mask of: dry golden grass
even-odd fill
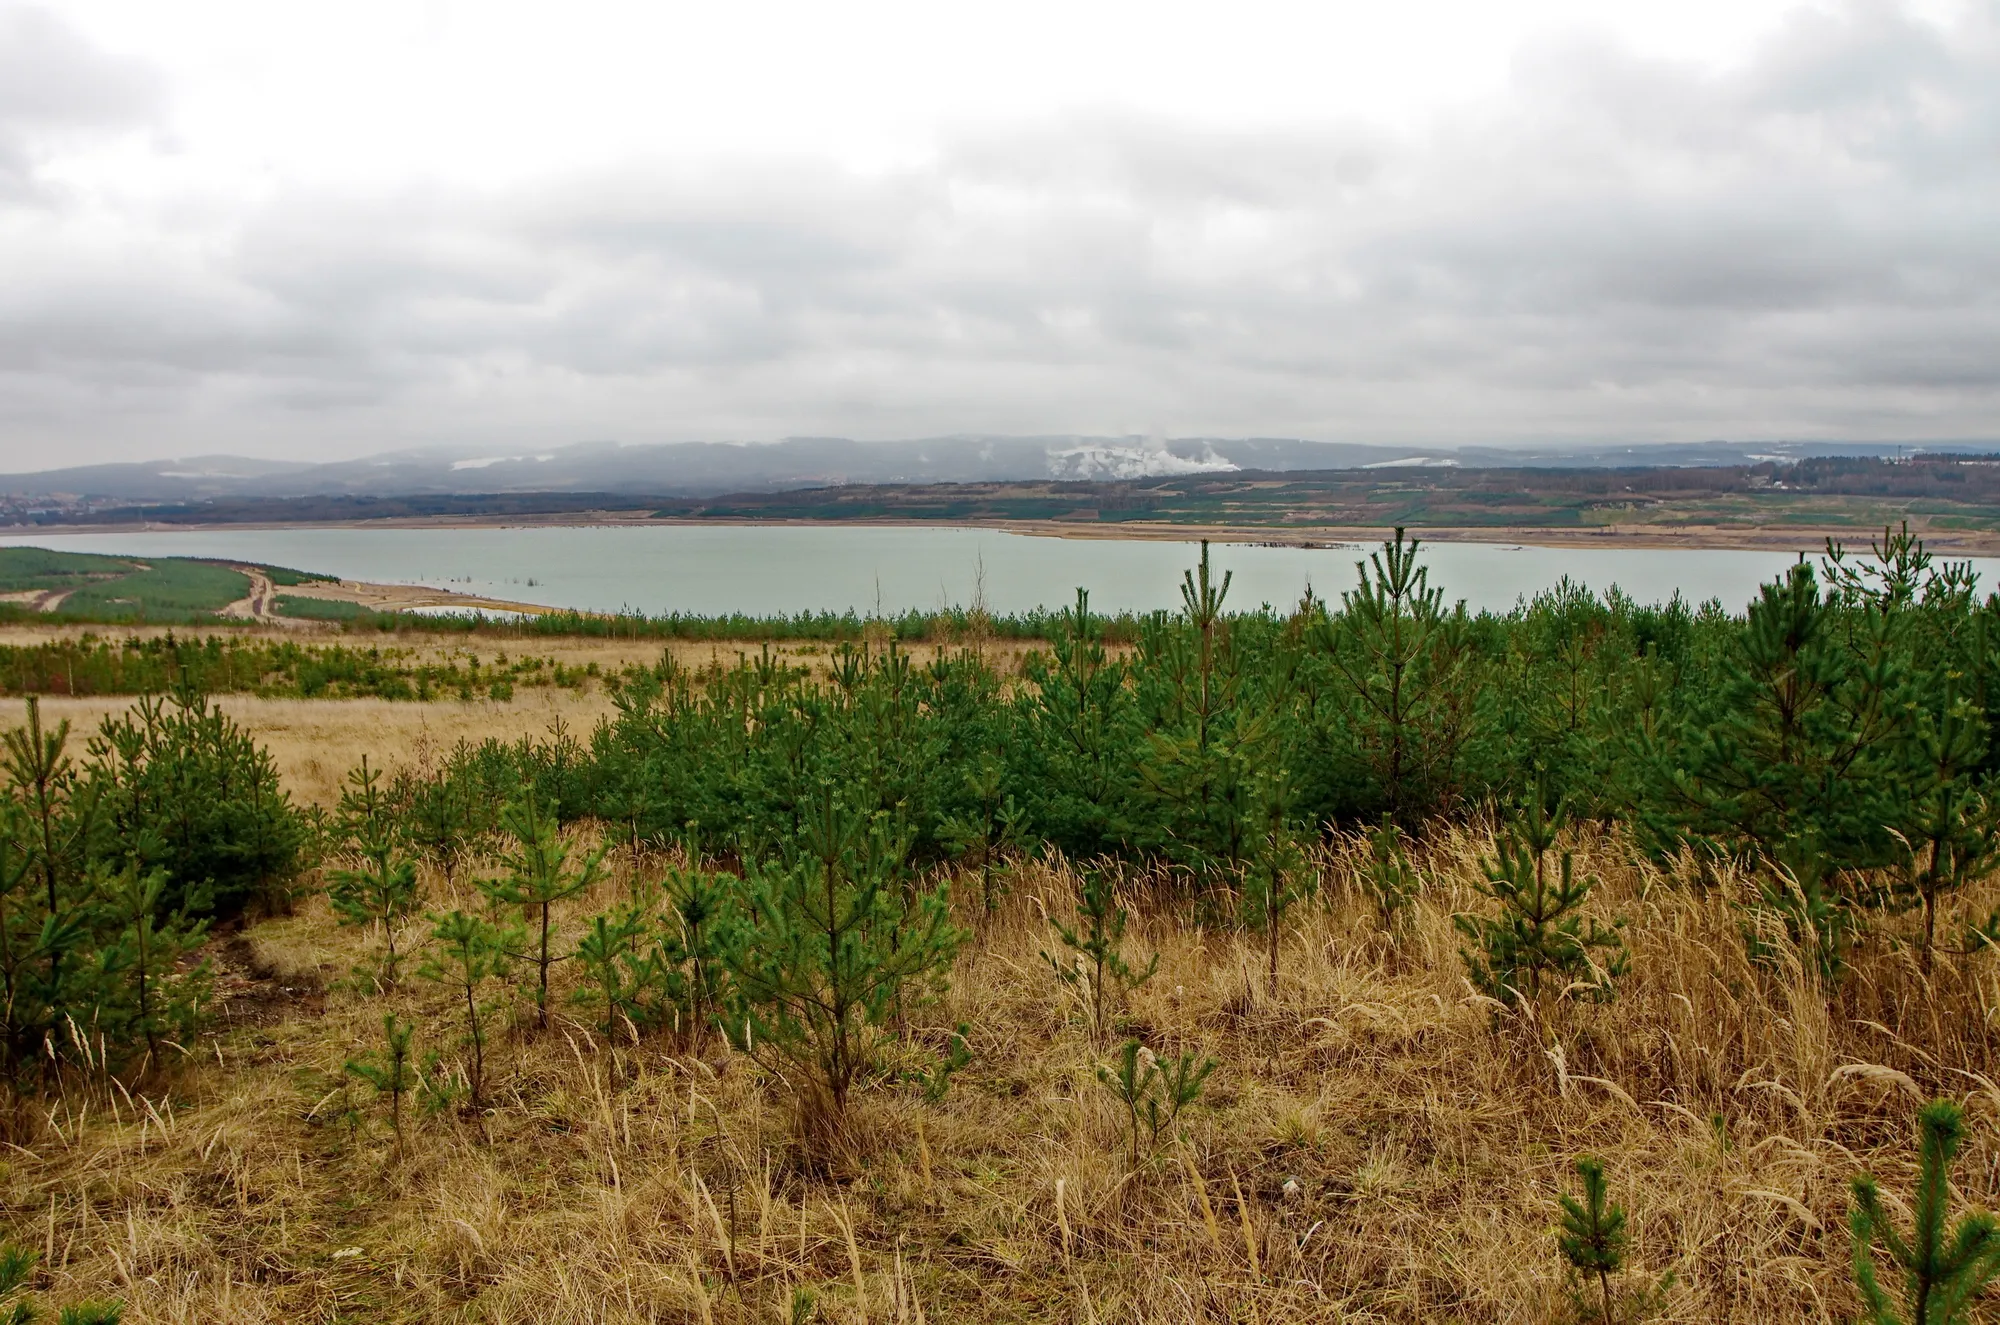
[[[1920,1094],[1966,1099],[1974,1133],[1956,1175],[1961,1199],[1991,1205],[2000,1181],[2000,1090],[1992,1081],[1993,959],[1945,960],[1927,980],[1907,953],[1878,940],[1831,1003],[1797,973],[1754,970],[1744,958],[1730,882],[1703,897],[1631,861],[1616,835],[1587,835],[1579,862],[1603,874],[1601,909],[1628,917],[1633,969],[1609,1006],[1552,1005],[1540,1020],[1499,1015],[1463,981],[1450,915],[1472,907],[1481,833],[1454,829],[1423,848],[1426,888],[1411,936],[1392,950],[1344,881],[1359,852],[1328,855],[1326,897],[1287,932],[1278,997],[1265,993],[1256,941],[1192,925],[1177,908],[1149,907],[1129,938],[1135,953],[1158,947],[1160,973],[1131,1000],[1130,1027],[1162,1054],[1189,1048],[1222,1060],[1180,1143],[1128,1173],[1096,1047],[1039,953],[1053,941],[1044,916],[1068,911],[1073,880],[1031,864],[958,961],[949,997],[920,1014],[900,1054],[924,1059],[955,1021],[969,1022],[976,1059],[935,1107],[910,1086],[877,1082],[858,1101],[859,1160],[827,1177],[798,1154],[783,1087],[717,1045],[693,1057],[664,1042],[607,1045],[581,1013],[542,1037],[518,1027],[497,1038],[490,1116],[421,1120],[398,1159],[379,1109],[351,1135],[334,1092],[342,1063],[377,1041],[385,1009],[418,1018],[422,1045],[456,1052],[453,1006],[418,980],[385,999],[337,987],[372,945],[312,901],[296,917],[259,924],[221,954],[270,978],[225,978],[237,1016],[200,1042],[174,1076],[134,1091],[101,1088],[25,1111],[0,1184],[7,1236],[42,1252],[58,1294],[123,1294],[131,1321],[782,1322],[801,1288],[822,1322],[1550,1321],[1566,1300],[1551,1228],[1578,1153],[1604,1156],[1616,1198],[1632,1209],[1635,1264],[1647,1278],[1674,1270],[1669,1320],[1830,1321],[1851,1315],[1844,1210],[1847,1179],[1865,1166],[1905,1193],[1912,1173],[1911,1115]],[[566,913],[570,932],[653,867],[626,860]]]
[[[417,762],[426,747],[436,754],[463,740],[543,738],[557,721],[581,739],[615,709],[602,681],[594,680],[582,689],[518,685],[511,701],[441,699],[429,701],[271,699],[242,694],[222,694],[213,701],[269,748],[287,787],[302,802],[331,806],[337,801],[347,773],[368,753],[372,762],[394,769],[402,761]],[[317,642],[405,650],[411,664],[448,662],[471,653],[490,665],[501,653],[514,660],[537,656],[576,670],[594,664],[612,676],[629,666],[653,666],[666,651],[689,670],[735,666],[740,658],[757,658],[765,644],[739,641],[625,641],[576,638],[481,640],[469,644],[464,635],[352,636],[323,635]],[[134,702],[130,696],[44,696],[40,704],[49,721],[70,719],[75,734],[73,752],[80,757],[83,742],[106,717],[122,713]],[[0,628],[0,644],[25,645],[94,633],[110,639],[166,634],[166,627],[109,630],[103,627],[29,625]],[[772,655],[790,666],[826,673],[835,646],[810,641],[769,645]],[[977,645],[990,666],[1013,676],[1035,641],[987,641]],[[0,699],[0,731],[23,723],[26,708],[19,699]],[[294,631],[246,627],[225,637],[296,639]],[[909,645],[911,656],[923,663],[958,644]]]
[[[333,806],[348,774],[366,753],[374,764],[392,769],[417,760],[426,743],[434,753],[445,751],[461,739],[544,737],[558,720],[580,738],[587,738],[596,721],[612,712],[613,705],[604,692],[522,687],[508,703],[485,700],[393,701],[376,699],[328,700],[269,699],[246,695],[219,695],[213,702],[270,750],[285,785],[298,801]],[[130,697],[107,696],[75,698],[52,696],[40,700],[45,721],[71,720],[73,730],[71,755],[81,758],[83,739],[95,732],[104,717],[124,712],[133,703]],[[25,705],[14,699],[0,704],[0,731],[24,721]]]

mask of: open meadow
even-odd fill
[[[2000,813],[1992,799],[1997,607],[1911,540],[1886,540],[1873,560],[1794,570],[1740,617],[1555,591],[1505,617],[1447,610],[1399,538],[1340,602],[1234,616],[1205,561],[1187,576],[1184,607],[1113,646],[1081,597],[1043,641],[694,643],[520,640],[558,680],[460,697],[423,668],[497,651],[494,639],[398,638],[397,675],[445,692],[330,698],[198,689],[201,647],[159,654],[168,694],[8,698],[0,822],[0,1063],[9,1084],[0,1239],[33,1259],[20,1290],[48,1309],[117,1300],[125,1321],[803,1322],[1836,1321],[1928,1293],[1932,1320],[1977,1319],[2000,1258],[2000,1229],[1960,1215],[2000,1202]]]

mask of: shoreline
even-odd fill
[[[1175,524],[1100,524],[1056,520],[776,519],[706,519],[631,517],[602,511],[534,517],[450,516],[396,517],[375,520],[208,523],[126,523],[48,527],[0,526],[0,538],[32,538],[117,534],[158,535],[299,529],[416,530],[532,529],[537,528],[620,529],[657,527],[978,529],[1027,536],[1078,540],[1248,543],[1265,546],[1310,548],[1378,544],[1394,532],[1390,526]],[[1880,534],[1880,526],[1723,526],[1690,524],[1559,529],[1540,526],[1410,526],[1408,531],[1425,542],[1573,549],[1691,550],[1822,553],[1829,538],[1860,550]],[[1929,551],[1956,556],[2000,556],[2000,531],[1918,530]],[[366,589],[408,589],[411,593],[450,598],[451,602],[511,611],[549,612],[547,605],[509,602],[413,586],[370,585]]]
[[[311,581],[284,589],[286,596],[352,603],[373,610],[388,612],[409,612],[427,608],[461,609],[470,612],[500,612],[536,616],[573,610],[549,605],[495,598],[420,585],[385,583],[344,579],[336,581]]]

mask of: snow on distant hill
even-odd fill
[[[1210,444],[1202,443],[1199,454],[1191,457],[1176,454],[1161,443],[1136,446],[1093,444],[1049,451],[1047,459],[1049,477],[1063,480],[1110,480],[1174,476],[1198,473],[1239,471],[1240,466],[1216,454]]]

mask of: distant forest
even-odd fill
[[[1517,468],[1402,467],[1360,470],[1213,473],[1133,480],[851,485],[692,498],[573,492],[225,499],[74,512],[0,512],[23,524],[340,522],[384,519],[579,516],[601,511],[676,520],[940,521],[1057,521],[1080,524],[1220,525],[1301,529],[1387,526],[1577,528],[1670,526],[1871,525],[1908,518],[1918,530],[2000,529],[2000,456],[1928,455],[1910,459],[1822,458],[1721,467]]]

